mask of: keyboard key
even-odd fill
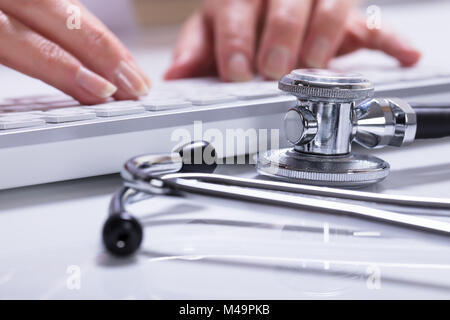
[[[180,99],[181,95],[180,93],[176,92],[156,91],[151,91],[147,96],[143,97],[140,98],[140,101],[150,101],[155,100],[174,99]]]
[[[100,106],[107,106],[124,107],[142,107],[142,103],[141,101],[131,100],[126,100],[122,101],[114,101]]]
[[[111,117],[129,115],[137,114],[145,112],[145,108],[141,106],[128,106],[108,105],[100,105],[102,106],[97,106],[86,108],[86,110],[90,110],[94,111],[97,116],[100,117]]]
[[[65,103],[69,101],[73,103],[76,101],[67,96],[63,95],[34,95],[36,96],[14,97],[8,98],[9,101],[21,104],[42,104]]]
[[[64,101],[47,103],[42,103],[43,108],[59,109],[63,108],[74,107],[79,106],[79,103],[77,101],[69,100],[68,101]]]
[[[238,99],[234,96],[223,94],[207,94],[205,95],[200,95],[193,97],[188,98],[188,99],[192,104],[199,105],[206,105],[223,103],[237,100]]]
[[[38,110],[34,111],[18,112],[12,112],[0,113],[0,118],[11,117],[22,117],[22,116],[26,117],[35,116],[36,118],[40,118],[39,115],[43,114],[43,111],[39,111]]]
[[[1,110],[2,114],[5,113],[18,113],[35,111],[40,110],[42,111],[45,107],[41,105],[15,105],[13,106],[1,107]]]
[[[28,117],[24,115],[25,116],[12,117],[14,116],[6,117],[1,117],[0,120],[0,130],[16,129],[23,128],[38,126],[44,125],[45,121],[44,120],[39,118],[40,117],[30,116]]]
[[[69,109],[71,110],[66,109],[62,109],[45,112],[40,115],[39,116],[47,122],[50,123],[61,123],[79,121],[86,120],[90,120],[96,118],[96,114],[93,112],[86,111],[80,108],[79,110],[73,108]]]
[[[254,99],[258,99],[272,97],[279,96],[283,93],[279,90],[273,89],[247,89],[243,90],[233,90],[233,91],[229,93],[241,99],[246,100]]]
[[[80,113],[85,112],[83,113],[87,112],[86,109],[86,107],[82,106],[78,106],[76,107],[67,107],[55,109],[49,110],[49,112],[60,113],[67,113],[78,112]]]
[[[166,100],[153,100],[143,101],[143,104],[146,110],[151,111],[160,111],[176,109],[190,107],[192,106],[192,103],[188,101],[180,99],[168,99]]]

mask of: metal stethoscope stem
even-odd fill
[[[169,194],[175,192],[183,192],[281,206],[340,214],[345,214],[364,219],[368,219],[438,234],[450,235],[450,223],[442,222],[375,208],[332,200],[317,199],[288,193],[304,194],[336,198],[368,201],[376,203],[416,207],[450,209],[450,199],[386,195],[354,190],[347,190],[289,183],[227,176],[211,173],[216,166],[212,164],[202,164],[194,165],[188,170],[197,169],[201,173],[181,172],[184,168],[182,155],[176,153],[172,154],[137,157],[128,161],[122,174],[126,185],[114,195],[110,205],[110,216],[104,227],[103,236],[105,245],[110,252],[117,255],[128,255],[133,253],[139,248],[143,235],[142,225],[127,211],[127,204],[132,200],[132,195],[137,193],[156,194]],[[207,143],[194,143],[189,146],[195,148],[201,145],[202,149],[209,147]],[[273,193],[273,191],[288,192],[284,193]]]
[[[177,174],[168,174],[160,179],[168,185],[180,187],[179,179],[186,179],[212,183],[217,184],[251,188],[265,190],[277,191],[302,194],[336,198],[372,202],[382,204],[389,204],[401,206],[443,209],[450,209],[450,199],[446,199],[429,197],[419,197],[415,196],[383,194],[347,189],[343,189],[297,184],[283,182],[253,179],[225,176],[227,175],[196,173],[181,173]],[[190,191],[184,189],[182,191]]]
[[[285,133],[293,148],[267,151],[258,155],[257,170],[260,175],[285,181],[272,181],[225,176],[213,173],[216,166],[214,150],[208,142],[194,142],[173,153],[135,157],[127,162],[122,173],[124,187],[114,195],[110,205],[110,215],[103,228],[103,241],[109,252],[121,256],[133,254],[140,246],[143,236],[142,226],[134,216],[127,212],[127,204],[132,203],[135,194],[170,194],[178,191],[274,205],[344,214],[438,234],[450,235],[450,223],[417,217],[392,211],[329,199],[319,199],[300,195],[306,195],[355,200],[406,207],[450,209],[450,199],[443,199],[380,194],[354,190],[330,188],[329,186],[360,186],[378,182],[389,174],[389,163],[371,155],[352,154],[350,145],[355,142],[369,149],[391,146],[399,147],[411,143],[417,137],[439,137],[450,134],[446,120],[450,115],[448,111],[415,109],[402,100],[373,98],[373,85],[361,76],[336,73],[320,70],[296,70],[281,79],[278,88],[298,97],[298,104],[288,111],[285,120]],[[197,157],[191,158],[197,153],[213,155],[209,160],[201,157],[201,163],[196,163]],[[436,130],[436,123],[446,129]]]

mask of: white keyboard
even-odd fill
[[[187,129],[195,140],[209,138],[204,136],[206,129],[215,129],[225,134],[228,129],[280,129],[284,112],[296,103],[296,99],[277,90],[277,82],[221,83],[213,79],[193,79],[160,84],[146,97],[138,101],[117,101],[95,106],[82,106],[67,96],[40,96],[11,98],[0,101],[0,189],[66,180],[118,172],[125,160],[137,154],[167,152],[180,142],[173,135],[177,129]],[[400,69],[394,70],[363,71],[365,75],[375,83],[377,96],[407,96],[450,91],[450,73],[439,70]],[[219,150],[219,156],[233,156],[235,151]],[[257,142],[250,139],[246,150],[255,150]],[[202,132],[195,132],[194,121],[201,121]]]
[[[113,101],[101,105],[89,106],[80,106],[77,102],[66,96],[41,96],[5,99],[0,104],[0,131],[19,132],[10,130],[27,128],[46,129],[56,128],[55,124],[71,123],[83,121],[82,124],[92,123],[108,119],[123,119],[117,117],[138,115],[143,117],[157,115],[157,112],[179,110],[186,112],[197,110],[202,107],[215,106],[226,104],[234,104],[238,102],[277,97],[284,94],[277,87],[276,82],[259,82],[240,84],[215,83],[211,80],[195,81],[185,81],[175,82],[163,85],[153,91],[147,96],[137,101]]]

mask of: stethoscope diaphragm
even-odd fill
[[[256,169],[260,175],[279,180],[283,180],[296,183],[342,187],[360,187],[379,182],[388,176],[390,167],[386,161],[373,156],[351,153],[343,155],[327,156],[303,154],[291,148],[271,150],[261,153],[257,156],[257,160]]]

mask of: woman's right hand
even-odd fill
[[[421,54],[402,37],[397,35],[388,28],[369,28],[358,11],[358,1],[354,0],[204,0],[204,4],[186,23],[181,32],[172,65],[164,76],[168,80],[218,74],[223,81],[249,81],[257,73],[267,79],[277,80],[285,74],[296,68],[326,68],[332,58],[363,48],[380,50],[395,58],[404,66],[412,66],[419,61]]]
[[[0,0],[0,63],[32,77],[37,78],[59,89],[84,104],[93,104],[100,103],[111,97],[121,100],[128,99],[135,99],[148,93],[150,81],[137,65],[131,54],[117,38],[94,16],[80,3],[76,0],[48,0],[44,1],[34,0]],[[81,23],[78,28],[70,25],[79,17]]]

